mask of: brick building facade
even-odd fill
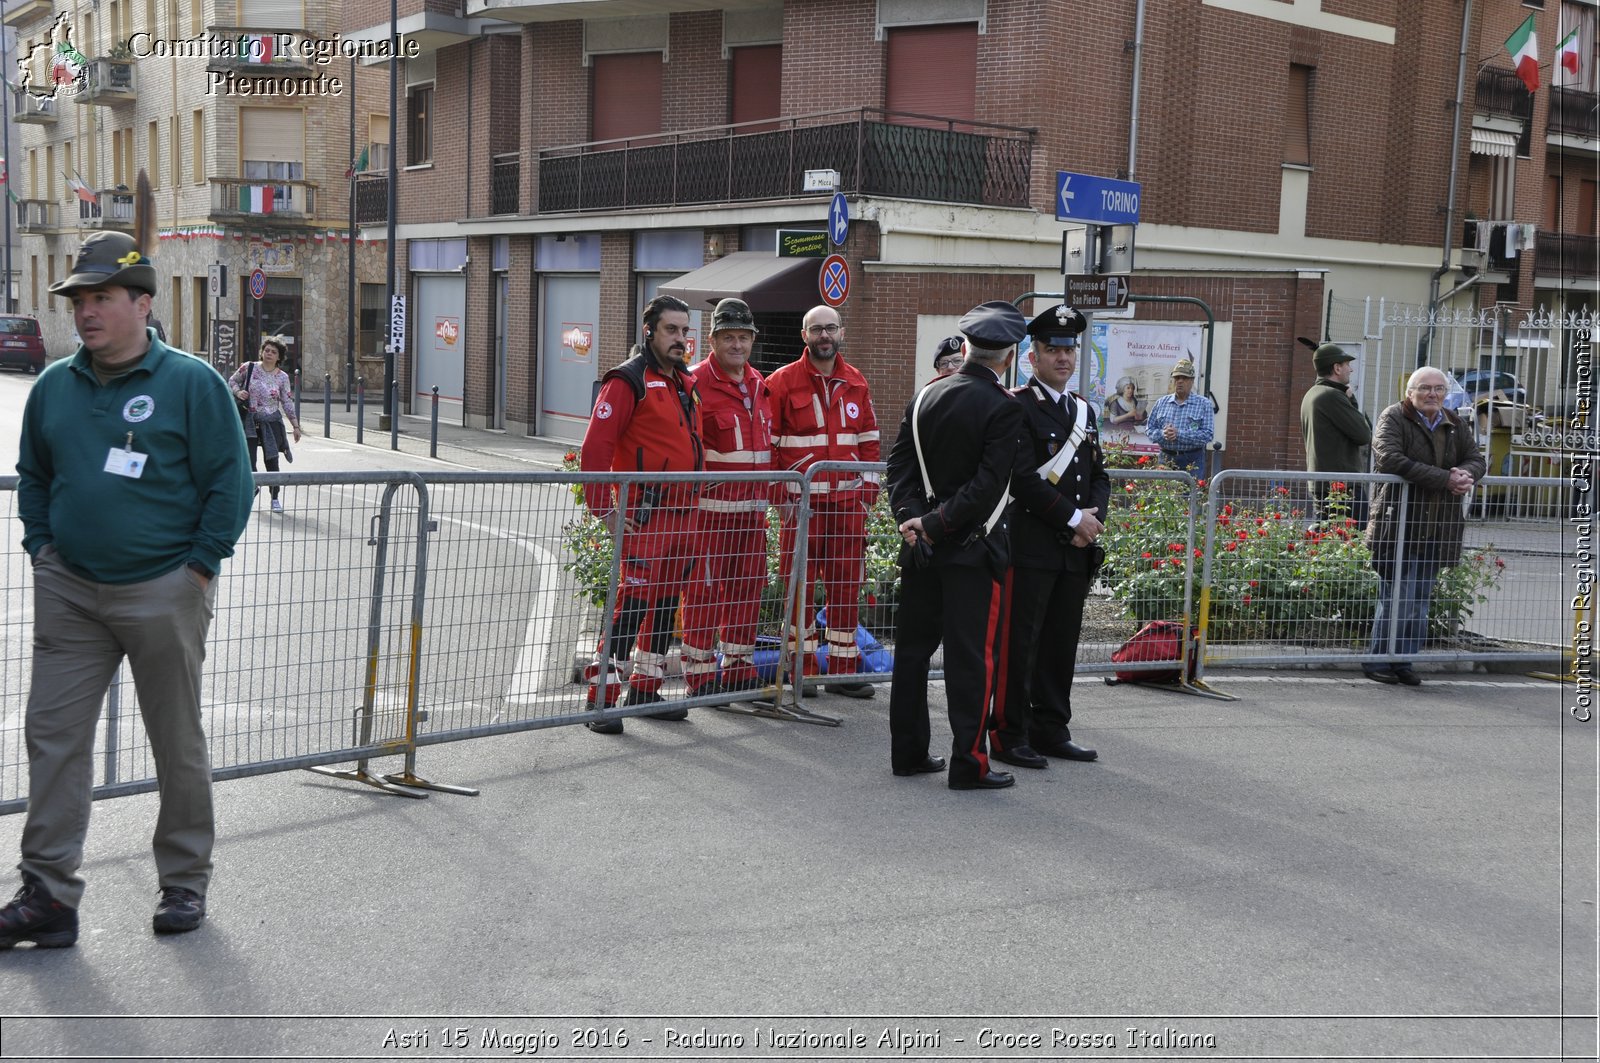
[[[871,380],[882,420],[891,424],[928,371],[926,352],[975,301],[1061,290],[1061,223],[1054,218],[1057,170],[1133,178],[1142,186],[1134,294],[1202,299],[1217,322],[1202,384],[1219,400],[1227,466],[1292,467],[1301,461],[1296,408],[1312,373],[1298,338],[1328,335],[1331,297],[1426,304],[1433,273],[1456,306],[1504,302],[1569,310],[1596,302],[1594,167],[1593,5],[1567,0],[1540,11],[1506,3],[1475,6],[1456,170],[1456,222],[1445,223],[1462,5],[1344,0],[1286,6],[1269,0],[1149,0],[1136,49],[1134,0],[1093,9],[1011,0],[804,0],[681,11],[678,3],[468,1],[467,6],[401,3],[401,36],[427,48],[400,73],[398,233],[412,328],[397,369],[414,398],[458,372],[462,388],[446,414],[471,424],[576,438],[588,408],[584,385],[626,356],[646,296],[733,255],[767,278],[776,228],[824,228],[830,195],[802,191],[800,173],[838,159],[853,224],[842,248],[853,282],[842,312],[848,355]],[[1583,78],[1556,91],[1491,94],[1511,65],[1499,42],[1533,11],[1547,58],[1558,31],[1589,18]],[[1512,263],[1479,254],[1465,218],[1523,222],[1559,239]],[[820,299],[793,294],[758,308],[763,359],[779,365],[799,348],[798,315]],[[387,4],[355,0],[342,13],[345,32],[378,38],[388,33]],[[1204,313],[1186,303],[1136,304],[1135,322],[1200,322]],[[727,126],[776,80],[775,104],[756,125]],[[1497,165],[1504,180],[1502,218],[1489,201]],[[854,124],[842,148],[819,129]],[[997,160],[1021,143],[1017,175]],[[1507,181],[1503,135],[1516,129]],[[364,216],[368,234],[381,232],[381,216]]]

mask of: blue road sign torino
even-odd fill
[[[1139,203],[1141,186],[1137,183],[1062,171],[1057,172],[1056,218],[1060,221],[1074,221],[1099,224],[1137,224],[1139,219]]]

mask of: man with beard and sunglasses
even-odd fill
[[[774,468],[803,473],[818,462],[879,462],[880,454],[879,429],[865,376],[843,358],[844,333],[837,310],[821,304],[807,312],[803,320],[804,354],[768,377],[773,410]],[[855,636],[859,615],[859,595],[864,576],[867,515],[879,492],[879,474],[836,470],[821,472],[813,478],[806,569],[796,617],[790,617],[790,639],[803,659],[801,675],[815,675],[817,668],[812,590],[819,579],[823,583],[827,613],[825,634],[828,676],[843,678],[824,687],[831,692],[858,698],[873,697],[873,686],[849,678],[859,674],[861,659]],[[792,512],[785,516],[780,545],[785,580],[792,566],[796,519]],[[798,500],[799,484],[790,484],[791,500]]]
[[[699,485],[690,483],[629,483],[625,507],[619,507],[614,484],[585,484],[583,497],[591,514],[605,522],[620,547],[622,562],[609,645],[600,645],[589,671],[588,703],[598,709],[615,707],[628,654],[634,657],[626,706],[660,703],[667,652],[679,603],[696,563]],[[699,400],[686,360],[690,328],[688,304],[669,296],[657,296],[643,312],[643,343],[632,347],[629,360],[606,373],[582,445],[580,467],[583,472],[698,472],[705,468]],[[622,734],[621,718],[591,720],[585,725],[598,734]],[[656,719],[686,719],[686,708],[647,713]]]

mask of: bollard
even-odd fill
[[[430,457],[437,459],[439,394],[438,385],[432,386],[431,407],[430,448]]]
[[[323,401],[324,411],[324,438],[331,438],[331,372],[325,372]]]
[[[297,369],[293,375],[293,382],[292,386],[293,394],[293,401],[297,416],[302,408],[302,379],[301,370]]]
[[[357,392],[356,441],[357,445],[363,445],[364,427],[364,379],[358,379],[356,386]]]
[[[398,403],[400,382],[396,379],[391,386],[390,405],[391,414],[390,419],[390,443],[392,451],[398,451],[398,424],[399,410]]]
[[[347,413],[351,411],[352,395],[352,381],[355,376],[355,366],[352,360],[347,359],[346,364],[344,382],[344,406]]]

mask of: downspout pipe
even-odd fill
[[[1137,0],[1134,36],[1131,46],[1133,57],[1131,88],[1128,161],[1126,179],[1131,180],[1135,179],[1139,137],[1141,73],[1142,48],[1147,0]]]
[[[1453,112],[1453,124],[1451,146],[1451,163],[1448,184],[1442,256],[1441,264],[1430,276],[1428,311],[1429,325],[1427,334],[1417,353],[1417,368],[1428,364],[1436,328],[1434,318],[1441,300],[1439,292],[1442,277],[1450,270],[1456,212],[1455,208],[1459,178],[1461,133],[1464,104],[1464,95],[1473,0],[1464,0],[1458,60],[1457,84]],[[1450,293],[1460,291],[1459,286]]]

